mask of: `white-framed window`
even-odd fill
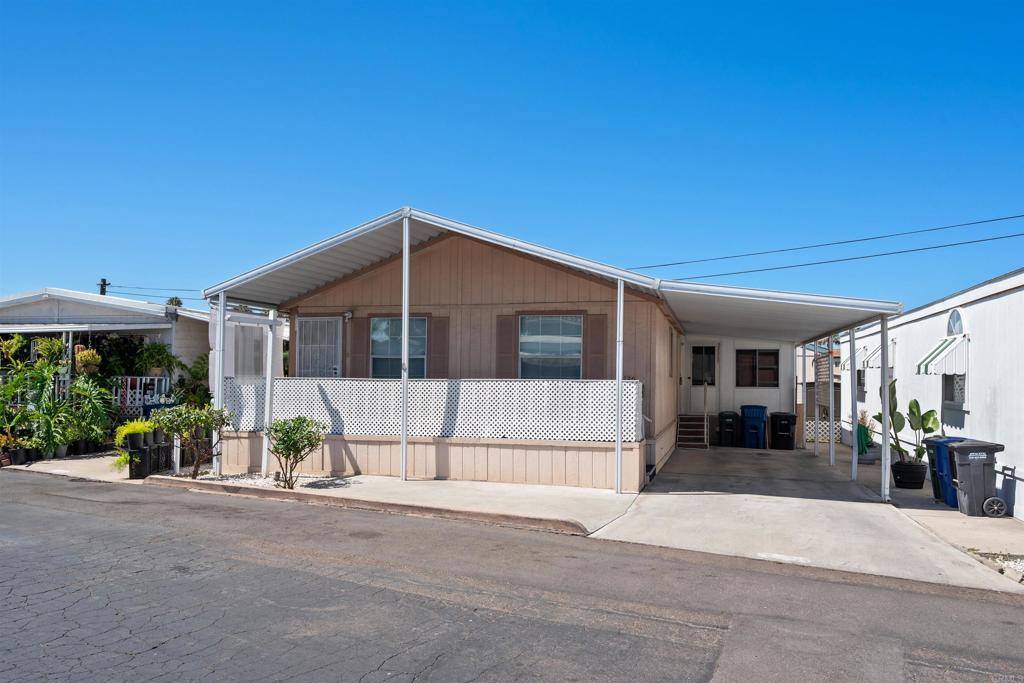
[[[525,379],[582,379],[583,360],[582,351],[583,315],[520,315],[519,320],[519,377]]]
[[[401,378],[401,345],[402,321],[400,317],[379,317],[370,319],[370,376],[376,378]],[[409,344],[409,378],[424,378],[426,366],[427,320],[423,317],[410,317]]]

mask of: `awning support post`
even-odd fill
[[[827,350],[828,374],[829,378],[828,389],[829,393],[828,398],[829,413],[828,432],[829,462],[830,466],[835,466],[835,444],[834,429],[835,425],[834,384],[833,337],[829,336],[827,343]]]
[[[850,352],[849,357],[850,375],[849,373],[851,410],[850,414],[851,426],[851,480],[856,481],[858,477],[858,458],[859,454],[858,443],[858,405],[857,398],[858,394],[857,377],[856,341],[855,328],[850,328],[849,333]]]
[[[808,394],[806,386],[807,372],[807,354],[806,343],[801,345],[802,370],[801,374],[803,411],[801,416],[802,422],[802,432],[804,436],[803,443],[803,447],[806,447],[807,438],[806,429],[806,424],[808,420],[808,409],[807,402]]]
[[[264,419],[263,421],[264,431],[262,447],[261,470],[262,476],[266,477],[269,472],[270,440],[268,431],[273,419],[274,360],[274,355],[276,346],[277,324],[277,310],[272,308],[269,312],[269,323],[266,338],[265,387]]]
[[[624,335],[624,283],[623,279],[617,279],[616,315],[616,363],[615,370],[616,392],[615,455],[615,493],[622,493],[622,455],[623,433],[623,357]]]
[[[813,369],[815,378],[814,387],[814,454],[816,458],[819,454],[820,426],[820,410],[818,397],[819,393],[818,370],[817,372],[820,343],[820,339],[816,339],[814,343],[815,344]]]
[[[224,406],[224,372],[226,309],[226,293],[222,290],[218,295],[216,338],[215,359],[216,374],[214,392],[214,407],[221,410]],[[215,472],[219,476],[222,472],[222,462],[221,443],[219,435],[215,435],[217,441],[214,451]]]
[[[881,408],[882,422],[881,429],[882,435],[881,442],[881,486],[880,495],[884,502],[889,502],[891,456],[890,447],[890,412],[889,389],[890,380],[889,373],[889,361],[888,322],[887,317],[883,316],[880,323],[881,343],[881,366],[880,370],[881,382]]]
[[[408,460],[408,406],[409,384],[409,344],[408,340],[409,328],[409,272],[410,268],[409,239],[409,210],[405,208],[402,223],[402,298],[401,321],[401,396],[400,419],[400,479],[404,481],[408,478],[407,464]]]

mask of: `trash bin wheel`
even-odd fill
[[[983,502],[982,508],[985,515],[991,517],[1004,517],[1007,513],[1007,505],[1001,498],[995,497],[990,497]]]

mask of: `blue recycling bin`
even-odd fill
[[[935,457],[935,470],[939,483],[939,489],[943,501],[950,507],[958,508],[957,486],[952,481],[957,477],[947,445],[960,442],[965,439],[961,437],[944,437],[933,440]]]
[[[759,405],[743,405],[741,408],[741,414],[743,433],[743,446],[746,448],[765,448],[765,425],[767,414],[767,407]]]

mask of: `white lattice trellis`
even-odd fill
[[[829,422],[825,420],[816,423],[813,419],[805,421],[805,441],[812,442],[816,440],[820,442],[828,442],[828,430]],[[833,429],[835,443],[841,443],[842,426],[839,421],[835,421]]]
[[[615,381],[600,380],[506,380],[470,379],[462,380],[410,380],[409,413],[410,436],[583,441],[615,441]],[[302,414],[325,422],[332,434],[365,435],[398,435],[401,386],[398,380],[310,378],[279,378],[274,380],[274,418],[288,418]],[[247,382],[225,379],[225,405],[234,415],[234,428],[243,431],[262,429],[264,387],[261,381]],[[630,442],[643,440],[642,405],[642,382],[624,381],[623,440]]]

